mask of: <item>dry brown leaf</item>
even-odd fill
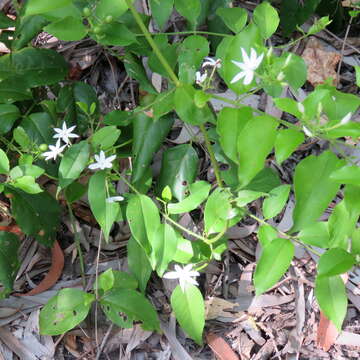
[[[322,45],[315,37],[311,37],[307,44],[302,56],[307,66],[307,80],[314,86],[324,83],[326,79],[330,77],[333,78],[334,85],[336,85],[338,81],[336,71],[336,66],[339,62],[341,58],[340,54],[333,52],[325,51]]]
[[[205,316],[206,320],[215,319],[219,317],[238,318],[240,317],[245,313],[241,312],[237,312],[234,308],[240,305],[237,303],[233,303],[223,299],[217,297],[213,297],[205,301]]]
[[[236,354],[228,344],[223,338],[213,333],[208,333],[206,336],[207,343],[214,353],[219,360],[239,360],[239,358]]]

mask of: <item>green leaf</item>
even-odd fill
[[[360,167],[353,165],[355,166],[350,166],[346,165],[346,166],[340,168],[336,170],[330,174],[330,179],[337,183],[342,184],[347,184],[360,185]]]
[[[70,204],[81,199],[85,194],[87,190],[87,186],[84,185],[78,182],[74,182],[67,186],[65,190],[65,195],[67,202],[71,203]]]
[[[14,26],[14,20],[7,16],[2,12],[0,12],[0,27],[1,29],[5,29],[9,27]]]
[[[124,63],[127,74],[138,81],[142,89],[150,93],[151,94],[157,94],[157,92],[149,80],[143,65],[140,59],[135,56],[131,53],[130,52],[126,52],[125,54],[123,63]]]
[[[278,238],[278,231],[273,227],[267,224],[263,225],[261,225],[258,230],[258,238],[262,246],[263,247],[264,247],[270,243],[273,240],[277,238]]]
[[[263,192],[259,192],[250,190],[241,190],[237,193],[236,202],[237,206],[242,207],[248,204],[261,197],[268,196],[268,194]]]
[[[298,237],[303,243],[315,246],[322,248],[329,248],[329,236],[330,238],[328,224],[327,222],[317,222],[306,227],[299,232]]]
[[[194,255],[194,251],[192,246],[192,242],[188,240],[183,238],[182,236],[178,235],[178,239],[177,250],[174,256],[173,261],[179,263],[186,264],[190,263]]]
[[[293,89],[297,89],[304,85],[306,81],[307,77],[307,67],[305,62],[302,57],[292,54],[289,63],[283,68],[283,72],[285,76],[284,81],[288,83]],[[284,64],[286,59],[287,54],[283,54]]]
[[[268,193],[269,192],[274,188],[282,184],[281,183],[279,176],[277,172],[271,168],[267,167],[264,168],[264,169],[259,172],[249,184],[249,185],[245,188],[249,190]]]
[[[284,129],[279,131],[278,131],[274,145],[275,149],[275,154],[277,163],[280,164],[290,156],[304,140],[306,138],[302,132],[291,129]]]
[[[333,20],[329,20],[329,16],[324,16],[326,17],[321,17],[321,18],[316,20],[314,24],[311,26],[307,32],[307,35],[312,35],[317,33],[326,28],[326,26],[330,24],[332,21]]]
[[[167,268],[169,263],[172,261],[177,249],[178,236],[177,235],[172,227],[166,223],[160,225],[157,230],[157,238],[153,245],[154,256],[156,261],[156,270],[159,276],[162,277]]]
[[[128,241],[127,248],[127,258],[129,270],[130,270],[137,280],[139,284],[139,288],[141,292],[145,293],[146,287],[152,271],[152,268],[147,255],[144,250],[134,238],[135,237],[131,237]]]
[[[50,2],[49,1],[37,0],[28,0],[26,4],[26,6],[24,16],[34,15],[38,14],[42,14],[53,10],[59,9],[68,5],[71,4],[71,0],[58,0]]]
[[[37,241],[46,246],[51,248],[56,235],[60,221],[60,216],[61,210],[57,201],[47,192],[43,192],[36,194],[29,194],[21,190],[11,186],[6,186],[6,191],[11,194],[10,198],[11,202],[11,210],[16,222],[24,233],[29,236],[35,236]]]
[[[201,108],[197,107],[194,100],[196,91],[191,85],[183,85],[176,89],[174,98],[175,110],[182,121],[183,121],[192,125],[199,125],[208,122],[214,123],[215,121],[214,116],[210,109],[207,105]]]
[[[204,181],[197,181],[189,186],[190,195],[181,201],[177,203],[172,203],[168,205],[168,210],[170,214],[178,214],[182,213],[189,212],[197,208],[208,196],[211,186],[210,184]]]
[[[222,148],[224,152],[233,162],[238,163],[239,160],[237,154],[237,140],[239,135],[243,129],[246,124],[251,120],[253,116],[253,110],[249,107],[243,107],[239,109],[225,107],[219,112],[217,120],[217,131],[219,135],[220,139],[220,143]]]
[[[121,133],[121,131],[114,126],[106,126],[95,132],[91,138],[91,142],[94,148],[98,147],[102,150],[106,150],[110,148],[115,144],[119,137]]]
[[[10,174],[9,174],[12,180],[14,180],[20,177],[25,176],[30,176],[34,178],[37,178],[43,174],[46,171],[38,166],[31,164],[24,164],[15,167],[11,169]]]
[[[68,16],[50,24],[44,28],[44,30],[57,38],[61,40],[68,41],[74,41],[83,39],[87,33],[87,28],[83,24],[81,18],[77,18]]]
[[[237,7],[231,8],[227,8],[219,7],[216,11],[216,13],[222,20],[230,30],[236,33],[240,32],[244,27],[246,24],[248,16],[247,12],[245,9]]]
[[[72,329],[83,321],[88,314],[92,303],[95,299],[94,294],[89,294],[81,290],[73,288],[66,288],[59,291],[58,294],[51,298],[41,311],[39,316],[40,334],[43,335],[61,335]]]
[[[232,209],[230,201],[230,192],[221,188],[217,188],[209,196],[205,206],[204,218],[205,226],[205,232],[209,235],[223,231],[227,225],[228,221],[231,216],[231,211]]]
[[[5,152],[1,149],[0,150],[0,174],[8,174],[10,169],[9,159],[8,158]]]
[[[198,17],[200,16],[201,10],[201,4],[200,0],[175,0],[175,7],[179,14],[184,17],[189,21],[193,28],[195,28],[197,21]]]
[[[274,144],[277,132],[276,131],[278,124],[271,116],[265,115],[261,116],[253,117],[244,127],[238,136],[237,143],[238,156],[240,160],[240,163],[238,171],[238,176],[241,187],[247,186],[250,182],[264,167],[265,160],[272,149]]]
[[[172,200],[172,193],[170,188],[167,184],[163,189],[161,193],[161,197],[164,201],[169,202]]]
[[[317,266],[318,272],[318,276],[326,276],[326,277],[330,276],[339,275],[344,273],[350,270],[356,263],[355,257],[346,251],[340,248],[332,248],[323,253],[320,258]]]
[[[125,272],[121,271],[114,270],[110,268],[101,274],[98,279],[99,288],[105,292],[111,289],[119,288],[120,289],[131,289],[135,290],[138,285],[137,280],[131,275]],[[96,289],[96,282],[93,288]]]
[[[335,197],[340,185],[333,182],[330,178],[330,174],[343,165],[343,161],[339,160],[333,153],[326,151],[317,157],[312,155],[307,157],[298,164],[295,170],[294,183],[294,187],[296,203],[293,214],[294,225],[290,232],[296,232],[310,225],[320,217],[330,202]]]
[[[64,154],[61,160],[59,167],[59,187],[63,189],[69,185],[74,181],[79,178],[82,172],[85,168],[89,160],[90,150],[89,144],[85,140],[71,146]]]
[[[319,304],[320,308],[327,318],[332,321],[340,333],[341,327],[345,317],[347,309],[347,298],[344,283],[340,276],[327,277],[325,276],[317,276],[315,284],[315,295]]]
[[[179,70],[179,78],[181,82],[189,84],[193,84],[195,80],[195,72],[199,69],[201,64],[203,60],[209,53],[209,44],[205,37],[196,35],[193,35],[186,38],[178,48],[179,54],[178,58]]]
[[[0,57],[0,78],[4,80],[13,77],[21,77],[22,83],[24,87],[32,87],[52,84],[64,79],[66,77],[68,70],[68,65],[63,57],[55,51],[48,49],[25,48],[7,55],[5,55]]]
[[[354,66],[356,75],[356,83],[359,88],[360,86],[360,66]]]
[[[256,295],[260,295],[269,289],[278,282],[288,269],[293,258],[295,248],[293,244],[290,240],[282,238],[277,238],[268,243],[263,249],[262,253],[258,262],[254,276],[254,283],[256,291]]]
[[[197,153],[190,144],[183,144],[168,149],[164,151],[161,165],[161,169],[158,182],[158,193],[167,186],[169,186],[174,197],[180,201],[184,199],[189,184],[192,184],[196,177],[199,161]]]
[[[19,126],[13,130],[13,138],[20,146],[23,151],[28,151],[30,147],[31,143],[31,141],[25,130],[20,126]]]
[[[4,134],[10,131],[14,123],[21,115],[19,109],[14,105],[0,104],[0,116],[1,120],[0,125],[0,134]]]
[[[95,12],[96,17],[100,18],[101,19],[105,19],[108,15],[112,15],[115,18],[117,18],[124,14],[128,8],[127,3],[126,5],[126,0],[118,0],[115,2],[112,0],[100,0],[97,4]]]
[[[179,285],[176,287],[171,296],[171,305],[175,313],[177,320],[182,328],[197,344],[202,345],[202,334],[205,323],[205,304],[201,293],[195,285],[188,284],[183,292]]]
[[[11,185],[24,191],[27,193],[31,194],[35,194],[39,193],[43,191],[40,187],[35,181],[34,177],[28,175],[24,175],[26,176],[19,177],[15,179],[15,180],[11,182]]]
[[[29,88],[22,83],[22,77],[13,77],[5,80],[0,81],[0,102],[3,103],[10,104],[19,101],[24,100],[28,100],[32,98],[32,94]]]
[[[121,289],[113,289],[109,291],[104,295],[100,301],[101,307],[109,307],[113,309],[118,312],[122,312],[136,320],[142,321],[142,328],[149,331],[153,330],[160,331],[160,324],[157,315],[156,311],[151,303],[147,299],[144,295],[136,291],[129,289]]]
[[[163,29],[172,12],[174,3],[174,0],[150,0],[150,4],[151,10],[152,15],[160,29],[161,30]]]
[[[172,116],[164,116],[156,121],[145,114],[142,113],[135,116],[133,123],[133,142],[132,155],[134,159],[133,164],[132,181],[133,183],[138,181],[142,178],[151,162],[155,153],[156,153],[170,130],[174,121]]]
[[[156,241],[157,235],[157,230],[160,225],[160,218],[158,209],[154,203],[149,197],[139,194],[141,195],[134,195],[128,202],[126,213],[127,219],[133,236],[140,245],[144,248],[145,252],[149,255],[151,251],[152,246]],[[154,268],[154,264],[152,260],[153,269]]]
[[[116,202],[111,203],[106,200],[109,196],[106,190],[108,185],[106,177],[107,177],[106,171],[99,171],[93,175],[92,175],[89,181],[88,196],[90,207],[95,218],[99,224],[104,234],[105,240],[108,241],[111,228],[113,224],[116,220],[118,216],[120,209],[119,204]]]
[[[285,205],[288,199],[289,194],[291,187],[291,185],[284,184],[271,190],[268,197],[264,200],[263,205],[263,213],[265,219],[269,219],[274,217],[279,214]]]
[[[0,281],[4,288],[0,293],[0,297],[6,296],[13,288],[13,283],[16,277],[18,269],[20,265],[18,258],[18,252],[20,245],[20,241],[16,235],[8,232],[0,231]]]
[[[102,24],[102,32],[100,35],[90,36],[96,41],[100,44],[104,45],[117,46],[127,46],[137,42],[137,39],[135,35],[124,23],[114,22],[110,24]]]
[[[25,130],[26,134],[31,141],[39,145],[44,143],[47,144],[51,144],[54,140],[53,138],[52,119],[48,113],[42,112],[44,113],[33,113],[23,119],[21,123],[21,127]]]
[[[268,2],[264,1],[254,9],[254,21],[259,28],[262,36],[265,39],[269,38],[275,32],[278,27],[280,20],[277,12]]]

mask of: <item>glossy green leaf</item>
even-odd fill
[[[19,101],[24,100],[28,100],[32,98],[32,94],[29,88],[22,83],[22,77],[13,77],[0,82],[0,103],[10,104]]]
[[[177,203],[172,203],[168,205],[168,210],[170,214],[178,214],[182,213],[189,212],[197,208],[208,196],[211,186],[210,184],[204,181],[197,181],[189,186],[189,196]]]
[[[10,183],[14,186],[14,187],[22,190],[30,194],[35,194],[39,193],[43,191],[40,187],[35,181],[34,177],[27,175],[16,178],[16,179]]]
[[[329,175],[342,166],[343,162],[336,157],[333,153],[327,151],[318,156],[309,156],[300,162],[295,169],[294,184],[295,196],[296,202],[293,214],[294,225],[290,232],[296,232],[310,225],[320,217],[330,202],[335,197],[340,185],[331,180]]]
[[[28,0],[26,4],[26,6],[24,15],[26,16],[40,14],[48,12],[54,10],[59,9],[68,5],[71,3],[71,0],[60,0],[54,1],[48,2],[50,1],[36,0]]]
[[[293,129],[284,129],[279,131],[278,131],[274,145],[275,149],[275,155],[277,163],[280,164],[290,156],[298,147],[305,139],[303,132],[297,131]]]
[[[61,160],[59,167],[59,186],[63,189],[74,181],[79,178],[82,172],[85,168],[89,160],[90,150],[90,146],[85,140],[71,146],[64,154]]]
[[[270,243],[273,240],[277,238],[278,238],[278,231],[273,227],[267,224],[265,225],[261,225],[258,230],[258,238],[262,246],[263,247],[264,247]]]
[[[283,68],[283,72],[285,76],[284,81],[290,85],[293,89],[297,89],[304,85],[307,79],[307,67],[305,62],[303,58],[299,56],[292,54],[289,63]],[[285,60],[286,59],[284,54],[283,56]]]
[[[237,140],[239,135],[244,127],[253,116],[253,110],[249,107],[243,107],[239,109],[225,107],[219,112],[217,120],[217,131],[219,135],[220,139],[220,143],[222,148],[224,152],[233,162],[238,163],[239,159],[237,153]]]
[[[42,175],[45,171],[45,170],[38,166],[30,164],[24,164],[15,167],[11,169],[10,174],[9,174],[12,180],[14,180],[20,177],[25,176],[30,176],[34,178],[37,178]]]
[[[57,38],[64,41],[74,41],[83,39],[87,33],[87,29],[83,23],[81,18],[77,18],[70,16],[68,16],[50,24],[45,27],[44,26],[44,30]]]
[[[157,230],[156,235],[157,236],[156,241],[153,242],[153,249],[156,262],[156,270],[159,276],[162,277],[167,268],[169,263],[172,261],[177,249],[178,237],[174,230],[169,224],[165,223],[166,224],[161,224]]]
[[[197,22],[198,17],[200,16],[201,10],[201,4],[200,0],[175,0],[175,7],[179,14],[187,19],[194,28]]]
[[[291,185],[284,184],[271,190],[268,197],[264,199],[263,206],[263,210],[264,218],[269,219],[274,217],[279,214],[284,207],[288,199],[289,194],[291,187]]]
[[[360,86],[360,66],[354,66],[356,75],[356,83],[359,88]]]
[[[184,264],[189,264],[194,255],[194,251],[192,246],[192,242],[186,239],[185,239],[180,235],[178,235],[177,251],[176,252],[172,261]]]
[[[158,184],[158,193],[167,186],[169,186],[174,197],[180,201],[184,199],[189,184],[193,183],[196,177],[198,167],[199,159],[197,154],[193,147],[189,144],[183,144],[168,149],[164,151],[161,165],[161,169]]]
[[[22,150],[27,151],[29,150],[31,144],[31,140],[27,134],[23,127],[19,126],[13,130],[13,138],[17,144],[19,144]]]
[[[179,69],[179,78],[181,82],[185,83],[190,84],[194,83],[195,79],[195,74],[198,70],[203,60],[209,53],[209,43],[205,37],[197,35],[193,35],[186,38],[179,47],[178,51],[179,51],[178,61]]]
[[[115,18],[119,17],[125,13],[128,8],[127,3],[126,5],[126,0],[119,0],[114,2],[113,0],[100,0],[97,4],[95,12],[96,17],[100,18],[101,19],[105,19],[108,15],[112,15]]]
[[[92,302],[95,300],[95,295],[87,293],[81,290],[73,288],[66,288],[59,291],[58,294],[51,298],[40,312],[39,322],[41,335],[61,335],[72,329],[83,321],[89,313]]]
[[[240,186],[243,187],[249,184],[252,179],[264,168],[265,159],[273,148],[277,132],[276,131],[278,124],[271,116],[265,115],[254,117],[248,121],[238,136],[237,143],[238,156],[240,160],[239,164],[238,175]]]
[[[121,271],[114,270],[110,268],[101,274],[98,279],[99,288],[105,292],[111,289],[119,288],[120,289],[131,289],[135,290],[138,284],[137,281],[131,274]],[[96,282],[94,285],[94,289],[96,289]]]
[[[250,190],[241,190],[237,193],[236,202],[237,206],[242,207],[250,203],[259,198],[262,197],[268,196],[268,194],[263,192],[259,192]]]
[[[139,289],[145,294],[146,287],[152,271],[152,268],[147,255],[144,250],[134,238],[135,237],[131,237],[128,241],[127,248],[127,258],[129,270],[130,270],[137,280],[139,284]]]
[[[322,248],[329,248],[329,237],[330,239],[328,224],[327,222],[318,222],[306,227],[299,232],[298,236],[301,241],[306,244],[311,245]]]
[[[20,265],[18,258],[18,251],[20,246],[20,242],[17,235],[4,231],[0,231],[0,282],[4,288],[0,294],[0,298],[6,295],[12,290],[14,280],[16,277],[18,269]]]
[[[92,144],[94,148],[99,148],[103,150],[109,149],[110,148],[115,144],[119,137],[121,133],[121,131],[114,126],[106,126],[95,132],[91,138],[91,144]]]
[[[133,236],[140,245],[144,248],[145,252],[149,255],[151,251],[152,246],[156,241],[157,235],[157,230],[160,224],[159,210],[151,199],[144,195],[134,195],[128,202],[126,213],[127,219]],[[152,265],[154,269],[154,264],[152,261]]]
[[[109,235],[111,228],[113,224],[116,220],[118,216],[120,209],[119,205],[116,201],[111,203],[106,200],[109,196],[106,190],[108,186],[106,177],[107,177],[106,171],[99,171],[92,175],[89,181],[88,196],[90,207],[93,214],[95,218],[99,224],[103,232],[106,241],[110,240],[109,239]]]
[[[269,289],[278,282],[288,269],[293,258],[294,254],[294,246],[290,240],[281,238],[274,239],[264,247],[256,268],[254,276],[254,283],[257,295],[261,294]]]
[[[266,0],[259,5],[255,8],[254,13],[254,21],[259,28],[262,35],[264,39],[268,38],[277,30],[280,20],[277,12]]]
[[[2,29],[7,28],[13,26],[14,26],[14,20],[9,17],[2,12],[0,12],[0,28]]]
[[[160,324],[157,315],[156,311],[153,306],[147,298],[142,294],[134,290],[128,289],[121,289],[113,289],[109,291],[104,295],[100,301],[103,308],[107,306],[112,308],[118,312],[122,312],[131,317],[142,322],[142,328],[149,331],[153,330],[158,331],[160,330]]]
[[[170,188],[168,185],[164,187],[161,193],[161,197],[164,201],[169,202],[172,200],[172,193]]]
[[[11,186],[6,186],[6,191],[11,194],[11,210],[16,222],[24,233],[29,236],[35,236],[37,241],[46,246],[51,248],[56,235],[60,221],[60,213],[61,211],[58,202],[47,192],[43,192],[36,194],[29,194],[21,190]]]
[[[243,29],[246,24],[248,16],[248,14],[246,10],[242,8],[237,7],[231,8],[227,8],[219,7],[216,12],[216,13],[223,21],[229,29],[235,33],[239,32]]]
[[[269,192],[274,188],[282,184],[281,183],[279,176],[277,172],[271,168],[267,167],[266,167],[258,173],[254,178],[245,188],[249,190],[268,193]]]
[[[355,265],[356,261],[355,257],[346,251],[340,248],[332,248],[323,253],[320,258],[317,266],[318,272],[318,276],[331,276],[340,275],[348,271]]]
[[[337,183],[342,184],[347,184],[360,185],[360,167],[356,166],[355,165],[351,166],[346,165],[346,166],[340,168],[336,170],[330,174],[330,179]]]
[[[205,232],[209,235],[223,231],[227,225],[232,213],[232,209],[230,201],[230,194],[228,191],[221,188],[216,188],[210,195],[207,200],[205,207],[204,217],[205,227]]]
[[[318,19],[317,19],[307,32],[307,35],[310,35],[315,34],[326,28],[326,26],[330,24],[332,21],[333,20],[329,20],[329,16],[325,16]]]
[[[0,150],[0,174],[8,174],[10,169],[9,159],[8,158],[5,152],[1,149]]]
[[[53,138],[52,119],[48,113],[42,112],[44,113],[33,113],[23,119],[21,123],[21,127],[25,130],[26,134],[30,139],[33,142],[39,145],[44,143],[47,144],[51,144],[55,142]]]
[[[287,112],[293,115],[299,119],[303,118],[302,117],[302,112],[300,112],[299,108],[302,104],[290,98],[274,98],[273,100],[276,106],[277,107],[285,112]],[[287,56],[293,56],[293,54],[288,53]],[[286,57],[285,60],[286,62]]]
[[[161,30],[163,29],[171,14],[173,9],[174,1],[175,0],[150,0],[150,5],[152,14],[157,24]]]
[[[14,105],[0,104],[0,134],[4,134],[10,131],[14,123],[21,115],[19,109]]]
[[[175,313],[177,320],[182,328],[197,344],[202,345],[202,334],[205,323],[205,304],[201,293],[195,285],[188,284],[183,292],[179,285],[176,287],[171,296],[171,305]]]
[[[344,283],[340,276],[334,276],[330,277],[324,276],[317,276],[315,284],[315,295],[321,309],[325,316],[334,323],[339,332],[341,331],[341,327],[345,317],[347,309],[347,298]]]
[[[104,45],[115,46],[127,46],[137,42],[137,39],[135,35],[125,24],[118,22],[113,22],[109,24],[102,24],[101,27],[102,33],[99,35],[95,35],[97,34],[91,36],[94,40],[100,44]]]
[[[81,199],[85,194],[87,190],[87,186],[75,181],[69,185],[65,188],[65,196],[68,203],[72,203]]]
[[[133,163],[132,182],[137,182],[142,178],[151,162],[155,153],[156,153],[170,130],[174,121],[172,116],[165,116],[155,121],[150,117],[142,113],[137,115],[136,115],[133,121],[133,147],[132,149]]]
[[[193,125],[198,125],[202,124],[206,122],[210,122],[214,123],[215,119],[213,114],[210,109],[207,105],[201,108],[197,107],[194,100],[195,95],[196,91],[191,85],[183,85],[176,89],[174,98],[175,110],[183,122]]]
[[[66,77],[68,70],[68,65],[62,55],[58,54],[56,51],[48,49],[41,49],[28,47],[14,53],[6,55],[0,57],[0,76],[3,80],[14,76],[21,77],[23,86],[26,87],[31,87],[52,84],[64,79]]]

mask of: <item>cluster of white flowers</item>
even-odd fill
[[[66,147],[71,145],[71,143],[70,139],[72,138],[76,138],[80,137],[76,134],[71,132],[77,127],[72,125],[69,129],[64,121],[61,128],[54,128],[55,133],[56,134],[52,137],[58,140],[57,141],[55,145],[49,145],[50,150],[45,152],[41,155],[45,157],[45,160],[49,160],[51,159],[56,160],[57,157],[63,152]],[[63,145],[61,145],[61,141],[62,142],[66,143]]]

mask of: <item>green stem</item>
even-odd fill
[[[219,33],[203,31],[184,31],[182,32],[170,32],[162,33],[164,32],[154,33],[149,33],[153,36],[168,35],[190,35],[197,34],[213,36],[226,37],[233,37],[233,35],[229,34]],[[146,36],[143,34],[135,34],[135,36],[139,37],[142,36]]]
[[[133,5],[131,0],[126,0],[126,2],[135,20],[142,31],[145,37],[155,53],[161,63],[166,71],[169,75],[169,76],[176,86],[178,86],[181,84],[176,75],[170,66],[168,62],[161,52],[157,45],[154,41],[149,31],[145,25],[137,11]]]
[[[83,289],[87,288],[86,287],[85,273],[85,269],[83,255],[80,244],[80,240],[78,234],[75,223],[75,219],[71,206],[67,201],[67,205],[70,217],[70,221],[72,226],[75,240],[76,247],[79,255],[80,266],[80,270],[82,279]]]
[[[208,135],[206,130],[204,124],[201,124],[199,127],[204,137],[206,147],[209,153],[210,158],[214,171],[217,183],[219,187],[223,187],[222,180],[221,180],[219,167],[215,157]]]

